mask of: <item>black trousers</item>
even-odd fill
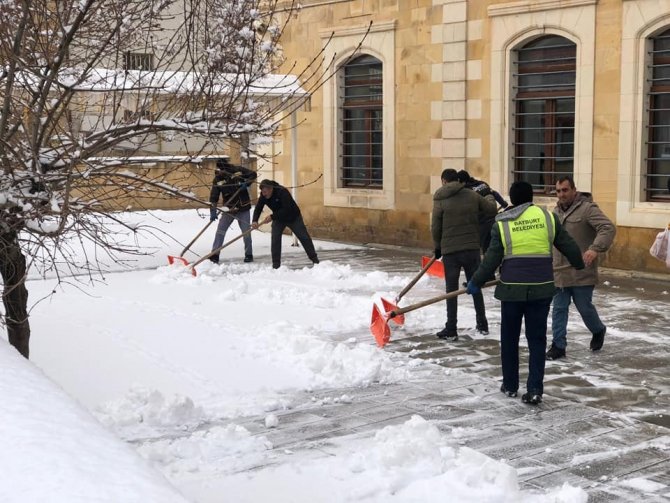
[[[525,334],[529,350],[527,389],[531,394],[543,394],[543,381],[545,372],[547,321],[552,298],[514,302],[506,301],[501,301],[501,359],[503,375],[503,384],[506,390],[515,391],[519,388],[519,342],[522,322],[525,322]]]
[[[459,289],[459,280],[461,269],[465,271],[466,279],[469,281],[481,263],[480,250],[466,250],[443,255],[442,260],[444,265],[445,271],[446,292],[448,293]],[[488,326],[483,297],[482,292],[472,296],[476,313],[476,322],[478,326]],[[450,330],[457,330],[457,298],[453,298],[446,301],[447,313],[446,329]]]
[[[273,267],[278,267],[281,263],[281,257],[282,235],[287,226],[298,239],[310,260],[314,261],[317,257],[317,255],[312,240],[308,232],[301,215],[300,215],[292,222],[288,223],[272,220],[271,237],[271,252]]]

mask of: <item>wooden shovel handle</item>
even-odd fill
[[[432,265],[437,259],[434,255],[431,259],[412,280],[398,295],[395,299],[395,302],[398,303],[403,296],[412,288],[425,273]]]
[[[207,229],[211,224],[213,221],[210,220],[202,229],[185,247],[181,252],[179,255],[183,257],[185,254],[196,241]]]
[[[456,297],[468,292],[465,288],[459,290],[453,291],[443,295],[436,297],[402,308],[391,311],[388,315],[389,319],[437,302]],[[482,288],[493,286],[499,283],[499,280],[494,280],[484,284]],[[554,268],[554,272],[571,268],[570,264]]]
[[[247,230],[243,232],[238,236],[229,241],[218,248],[215,249],[210,252],[202,257],[197,261],[191,265],[191,269],[193,269],[198,265],[206,260],[212,256],[218,253],[225,248],[236,241],[242,238],[253,231],[255,229],[252,227]]]
[[[425,301],[394,310],[389,313],[389,319],[394,317],[426,306],[441,301],[453,298],[463,294],[467,293],[467,289],[460,289],[440,296],[425,300]],[[493,286],[499,283],[499,280],[494,280],[484,284],[482,288]]]

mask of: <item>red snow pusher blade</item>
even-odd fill
[[[398,308],[400,307],[393,303],[382,297],[380,299],[382,303],[385,313],[386,313],[400,309]],[[403,325],[405,321],[404,313],[391,319],[398,325]],[[374,312],[373,315],[374,317]]]
[[[398,304],[400,300],[419,280],[433,265],[436,260],[436,257],[431,257],[428,261],[423,263],[422,269],[398,295],[393,303],[384,298],[381,298],[382,304],[386,313],[398,310],[399,308]],[[403,325],[405,321],[405,317],[401,314],[392,318],[395,323],[399,325]]]
[[[424,267],[430,263],[430,264],[427,270],[428,275],[437,277],[441,278],[445,278],[445,273],[444,266],[442,261],[435,261],[434,257],[422,256],[422,266]]]
[[[169,265],[172,265],[177,261],[181,262],[184,266],[188,266],[190,264],[189,263],[184,257],[180,256],[176,256],[168,255],[167,257]]]
[[[390,329],[388,325],[388,318],[380,312],[376,304],[373,308],[370,326],[370,329],[377,343],[378,347],[383,348],[390,339]]]
[[[377,307],[374,307],[370,326],[371,332],[380,347],[383,347],[390,339],[390,329],[388,325],[389,320],[406,313],[434,303],[456,297],[467,292],[466,288],[454,291],[402,308],[392,310],[384,314],[380,313]],[[496,285],[500,281],[494,280],[484,284],[482,288]]]

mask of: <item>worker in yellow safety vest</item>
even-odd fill
[[[585,268],[581,253],[576,243],[549,211],[533,204],[533,186],[524,181],[516,181],[510,188],[509,195],[513,206],[498,215],[491,232],[491,242],[480,266],[468,283],[467,290],[468,294],[476,294],[500,265],[500,281],[495,290],[494,297],[501,301],[501,358],[503,377],[501,391],[511,397],[516,397],[519,386],[519,341],[522,322],[525,322],[525,333],[530,354],[526,394],[522,394],[522,402],[534,405],[542,403],[547,327],[547,321],[551,301],[555,291],[552,264],[552,246],[556,247],[568,260],[572,266],[578,269]]]

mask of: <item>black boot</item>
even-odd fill
[[[443,339],[451,341],[456,341],[458,338],[458,334],[456,330],[452,329],[445,328],[436,334],[437,338]]]
[[[515,390],[516,391],[509,390],[503,385],[505,384],[501,384],[501,386],[500,391],[509,397],[516,397],[518,396],[518,392]]]
[[[565,348],[559,348],[552,343],[549,349],[546,354],[546,359],[549,360],[555,360],[566,357],[566,352]]]
[[[244,260],[245,263],[253,262],[253,255],[245,255]]]
[[[603,346],[606,333],[606,327],[599,332],[593,335],[590,344],[590,348],[592,351],[596,351],[600,350]]]
[[[538,405],[543,402],[542,401],[542,395],[537,393],[532,392],[528,392],[522,395],[522,402],[527,404],[534,405]]]

